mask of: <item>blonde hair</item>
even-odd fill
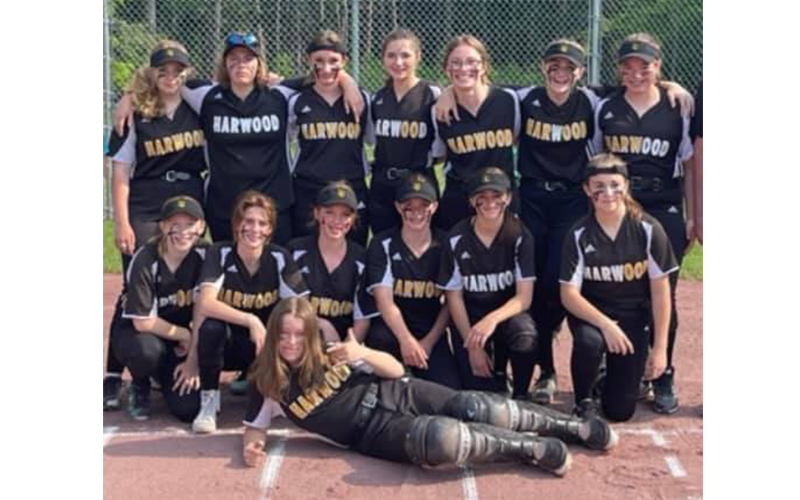
[[[150,67],[149,63],[138,68],[134,73],[126,89],[126,93],[132,93],[132,103],[135,111],[145,118],[150,119],[163,115],[165,112],[165,106],[157,88],[158,68]],[[171,40],[161,40],[156,45],[151,52],[154,52],[161,49],[173,48],[187,53],[186,48],[178,42]],[[185,69],[182,75],[183,81],[187,78],[192,71],[190,67]]]
[[[277,221],[277,211],[276,206],[273,200],[262,193],[252,190],[247,190],[239,195],[235,203],[231,220],[232,233],[234,242],[238,242],[238,228],[244,218],[245,212],[250,208],[255,207],[263,209],[266,213],[272,229],[272,234],[275,233]],[[271,239],[271,235],[266,242],[267,244]]]
[[[284,316],[291,315],[303,321],[304,349],[297,368],[297,381],[302,390],[322,381],[326,370],[332,364],[323,349],[322,340],[317,316],[308,300],[303,297],[293,297],[281,300],[274,308],[267,322],[267,333],[264,347],[254,361],[248,378],[261,394],[277,402],[287,403],[286,398],[289,386],[291,367],[280,357],[279,350],[282,323]]]
[[[470,34],[464,34],[453,37],[448,43],[445,49],[445,53],[443,61],[443,69],[446,74],[448,67],[448,59],[453,50],[462,45],[468,46],[476,50],[480,55],[484,69],[484,74],[481,79],[481,83],[485,84],[489,83],[488,75],[491,70],[489,54],[484,44],[476,37]]]
[[[382,41],[381,52],[382,57],[384,56],[389,45],[395,41],[406,40],[410,42],[414,51],[415,51],[418,59],[418,62],[421,61],[421,42],[415,33],[408,29],[402,28],[398,28],[389,33]],[[385,84],[386,87],[391,87],[392,83],[392,78],[388,77]]]
[[[587,165],[599,169],[610,169],[616,167],[627,167],[627,164],[620,157],[610,153],[601,153],[591,158]],[[643,208],[637,201],[633,199],[630,193],[630,186],[626,178],[628,186],[623,195],[623,202],[627,211],[634,220],[641,221],[643,212]],[[594,208],[591,202],[589,206],[590,213],[594,214]],[[583,182],[588,188],[589,182],[589,177]]]

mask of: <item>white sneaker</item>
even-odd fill
[[[201,390],[201,405],[200,410],[193,422],[192,428],[195,433],[202,434],[211,433],[215,432],[217,428],[216,423],[217,414],[220,408],[220,390]]]

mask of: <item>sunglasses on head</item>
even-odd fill
[[[225,39],[225,43],[227,47],[244,46],[251,48],[256,48],[258,43],[257,37],[251,33],[230,33]]]

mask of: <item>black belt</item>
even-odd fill
[[[192,174],[185,172],[172,170],[168,170],[161,178],[168,182],[186,181],[190,180],[194,177]]]
[[[385,175],[387,179],[392,180],[397,180],[402,179],[406,177],[412,173],[411,169],[390,167],[385,170]]]
[[[577,185],[573,185],[560,181],[549,181],[535,180],[535,186],[540,189],[550,192],[563,191],[570,191],[579,189]]]
[[[367,425],[378,403],[378,395],[379,387],[377,383],[371,382],[361,401],[354,420],[354,424],[357,429],[361,429]]]
[[[670,187],[672,183],[666,181],[659,177],[652,177],[630,176],[630,186],[632,191],[643,191],[660,192]]]

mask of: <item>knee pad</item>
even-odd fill
[[[509,330],[506,339],[507,345],[510,352],[519,353],[528,353],[532,352],[536,349],[537,339],[536,329],[532,319],[528,314],[520,314],[509,319],[505,327]]]
[[[420,416],[415,419],[404,443],[404,449],[411,462],[423,466],[435,466],[444,464],[463,463],[468,458],[470,449],[470,434],[465,424],[452,418],[435,416]]]
[[[486,392],[472,391],[460,391],[446,402],[444,410],[447,415],[466,422],[486,423],[491,425],[508,429],[518,429],[520,420],[520,413],[517,405],[503,396]]]

